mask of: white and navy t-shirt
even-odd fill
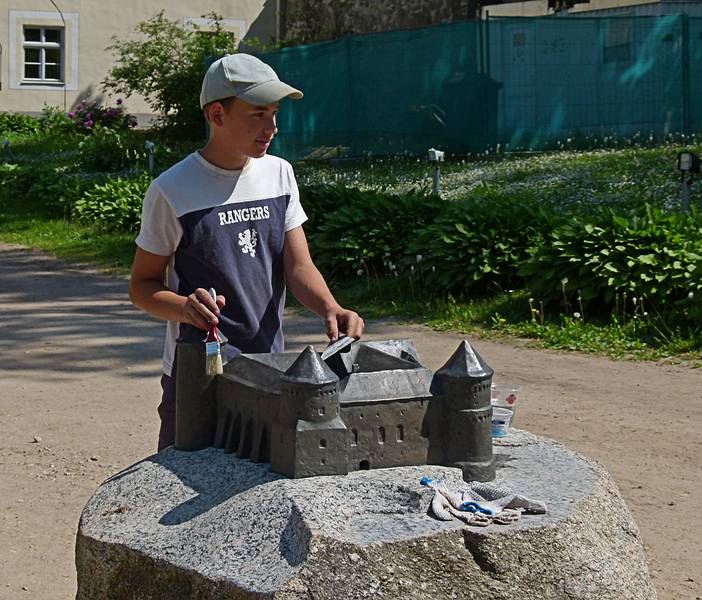
[[[249,160],[241,171],[231,171],[215,167],[196,151],[152,181],[144,200],[141,229],[135,243],[145,251],[162,256],[170,256],[166,284],[169,289],[186,296],[199,287],[207,289],[213,287],[226,298],[226,305],[221,312],[219,327],[229,341],[228,354],[283,351],[282,319],[285,297],[283,254],[285,233],[307,220],[300,203],[298,190],[291,165],[282,159],[269,155]],[[164,374],[171,374],[179,326],[178,322],[168,322],[163,363]]]

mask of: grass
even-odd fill
[[[12,197],[5,191],[0,191],[0,241],[39,249],[59,258],[94,265],[109,272],[128,273],[132,263],[135,247],[133,234],[120,232],[107,232],[96,226],[88,226],[44,214],[39,207],[27,205],[21,198]]]
[[[659,345],[652,343],[646,332],[648,325],[643,324],[643,331],[638,332],[615,323],[604,324],[580,323],[569,318],[561,317],[560,322],[554,321],[542,324],[530,322],[512,323],[497,323],[493,331],[508,335],[531,339],[539,347],[605,355],[616,359],[657,360],[689,360],[697,367],[702,366],[702,354],[693,350],[694,340],[678,338]]]
[[[403,322],[424,324],[438,331],[456,331],[484,338],[527,339],[529,346],[602,355],[617,359],[684,361],[694,367],[702,367],[702,353],[694,349],[696,340],[680,332],[669,332],[668,341],[658,342],[653,341],[653,328],[666,329],[666,324],[652,318],[645,320],[631,318],[623,327],[613,316],[609,322],[584,322],[555,313],[545,317],[543,324],[531,318],[526,291],[503,292],[484,298],[458,300],[450,296],[439,298],[423,293],[420,287],[403,278],[367,279],[359,277],[359,281],[332,283],[332,289],[341,304],[352,308],[367,319],[395,318]]]
[[[699,141],[695,138],[682,138],[675,142],[650,148],[632,148],[578,152],[568,150],[530,155],[505,155],[499,159],[480,157],[470,160],[460,157],[449,158],[441,169],[441,196],[447,200],[483,195],[487,189],[509,197],[519,197],[542,205],[547,204],[563,212],[575,209],[580,212],[591,210],[598,206],[633,207],[647,203],[657,207],[668,208],[677,204],[680,193],[679,175],[676,169],[676,154],[683,146],[700,151]],[[349,163],[305,163],[296,166],[299,183],[304,186],[344,184],[362,189],[383,189],[397,194],[413,190],[430,190],[432,173],[430,166],[422,159],[399,157]]]

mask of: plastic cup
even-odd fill
[[[493,406],[492,408],[491,433],[492,437],[503,437],[507,435],[513,414],[510,409]]]
[[[495,407],[508,408],[513,412],[512,420],[513,425],[517,406],[522,396],[522,386],[517,384],[505,383],[493,383],[491,387],[491,404]]]

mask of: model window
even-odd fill
[[[63,81],[63,28],[56,28],[25,26],[23,30],[24,36],[23,44],[24,62],[24,80],[58,82]]]

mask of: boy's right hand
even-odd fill
[[[208,330],[211,324],[218,324],[219,320],[220,309],[225,306],[226,300],[224,296],[218,294],[216,303],[211,297],[207,289],[201,288],[197,288],[194,293],[187,296],[186,301],[182,307],[182,315],[181,322],[188,323],[203,330]]]

